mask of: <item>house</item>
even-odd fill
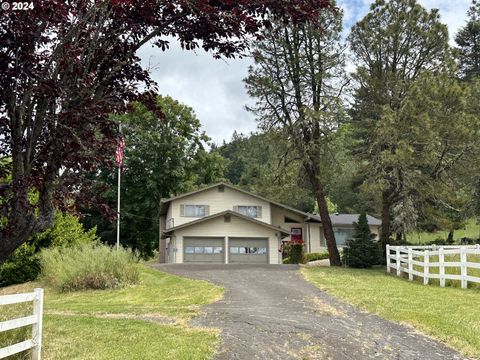
[[[160,201],[160,262],[175,263],[253,263],[282,264],[281,242],[297,239],[303,240],[306,252],[318,252],[326,249],[321,220],[319,216],[301,211],[225,183],[219,183],[204,188]],[[331,216],[338,246],[342,247],[353,232],[353,224],[358,218],[358,214],[336,214]],[[368,216],[371,232],[378,234],[380,223],[378,219]]]

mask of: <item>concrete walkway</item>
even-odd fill
[[[215,359],[263,359],[267,360],[280,359],[403,359],[414,360],[443,359],[447,360],[464,359],[457,352],[436,341],[417,333],[410,328],[381,319],[377,316],[362,312],[321,291],[303,279],[296,265],[156,265],[159,270],[191,278],[207,280],[225,287],[225,299],[205,307],[203,315],[193,320],[193,325],[222,329],[222,342]]]

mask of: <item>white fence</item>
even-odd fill
[[[423,278],[423,283],[427,285],[430,279],[439,279],[440,286],[445,287],[445,280],[456,280],[460,282],[462,288],[467,288],[468,282],[480,283],[480,277],[472,276],[468,274],[468,269],[480,269],[480,262],[467,261],[469,255],[480,255],[480,245],[476,245],[468,246],[387,246],[386,253],[387,271],[396,270],[396,275],[400,276],[402,272],[408,274],[408,279],[411,280],[416,276]],[[449,255],[458,255],[460,261],[446,261]],[[444,272],[446,268],[457,268],[457,274],[452,274]],[[438,268],[438,271],[432,272],[432,268]],[[436,261],[430,261],[432,257],[439,257],[432,259]],[[418,271],[419,267],[422,271]]]
[[[0,349],[0,359],[2,359],[26,350],[33,349],[32,354],[32,360],[40,360],[41,356],[42,323],[43,313],[43,289],[37,287],[32,293],[28,293],[0,296],[0,306],[28,302],[33,301],[33,315],[0,322],[0,332],[6,331],[27,326],[32,325],[32,338]]]

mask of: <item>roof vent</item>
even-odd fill
[[[225,216],[224,214],[224,222],[227,223],[231,222],[231,218],[230,214],[226,214]]]
[[[219,185],[218,188],[218,192],[224,192],[225,187],[223,186],[225,185]]]

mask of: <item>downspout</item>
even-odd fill
[[[310,223],[307,223],[308,233],[308,241],[309,253],[311,253],[312,252],[311,247],[311,236],[310,227]]]

